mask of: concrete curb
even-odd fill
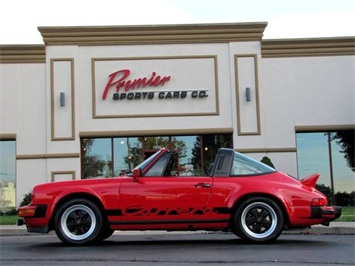
[[[316,235],[355,235],[355,222],[332,222],[329,227],[324,226],[320,225],[312,226],[311,228],[302,230],[298,230],[284,231],[283,234],[293,234]],[[30,235],[34,235],[31,233],[27,233],[26,227],[25,225],[21,226],[11,225],[0,225],[0,236],[13,236]],[[180,231],[176,232],[158,231],[116,231],[115,234],[128,235],[166,234],[173,234],[171,233],[179,234],[194,233],[205,232],[207,231]],[[52,231],[48,234],[54,234],[54,231]]]
[[[296,230],[284,231],[283,234],[300,234],[309,235],[313,234],[316,235],[355,235],[355,222],[333,222],[328,226],[330,227],[320,225],[316,225],[306,229],[300,230]]]

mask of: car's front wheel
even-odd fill
[[[248,199],[240,204],[237,208],[234,216],[233,227],[234,233],[241,238],[249,241],[258,242],[270,242],[274,241],[278,238],[282,231],[284,223],[284,215],[279,205],[269,198],[258,197]]]
[[[61,206],[59,208],[55,215],[54,222],[54,227],[57,235],[61,240],[63,242],[67,244],[72,244],[80,245],[87,244],[96,240],[100,234],[103,224],[103,218],[99,208],[98,209],[97,205],[90,201],[85,199],[75,199],[69,201]]]

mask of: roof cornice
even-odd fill
[[[294,57],[315,56],[323,56],[346,55],[355,55],[355,37],[336,37],[334,38],[320,38],[298,39],[282,39],[266,40],[262,40],[261,45],[262,58]]]
[[[131,45],[154,44],[209,43],[219,43],[237,41],[260,41],[268,22],[255,22],[253,23],[239,23],[205,24],[169,25],[152,25],[130,26],[77,26],[55,27],[37,27],[41,34],[46,45],[80,45],[84,46],[95,45]]]
[[[0,45],[0,63],[45,63],[46,61],[46,56],[45,45],[40,44],[42,45]]]

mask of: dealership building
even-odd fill
[[[320,181],[340,191],[350,187],[354,190],[354,170],[346,166],[339,170],[334,154],[343,154],[333,149],[331,136],[339,131],[354,132],[355,122],[355,37],[292,39],[262,39],[267,22],[250,23],[132,26],[64,27],[38,27],[44,43],[40,45],[0,45],[0,173],[2,205],[18,205],[26,194],[38,183],[87,178],[99,176],[111,177],[123,174],[161,147],[176,149],[181,152],[181,175],[205,174],[217,147],[230,147],[258,160],[268,157],[276,168],[299,178],[305,177],[303,173],[325,172]],[[311,145],[317,142],[315,136],[326,138],[323,150],[312,153]]]

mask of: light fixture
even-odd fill
[[[64,92],[60,92],[60,106],[64,107],[65,105],[65,93]]]
[[[246,101],[249,102],[251,101],[251,91],[250,87],[246,87],[245,92]]]

